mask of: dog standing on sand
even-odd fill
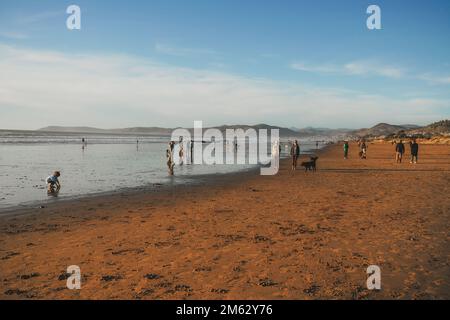
[[[310,161],[305,161],[301,163],[301,166],[305,167],[305,171],[311,170],[311,171],[315,172],[316,170],[316,162],[318,158],[317,156],[313,156],[315,157],[310,157]]]

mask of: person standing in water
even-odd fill
[[[184,146],[182,141],[180,141],[179,146],[180,144],[179,155],[180,163],[178,164],[183,165],[184,157]]]
[[[190,149],[191,158],[190,159],[192,165],[194,162],[194,140],[191,140]]]
[[[60,177],[60,171],[55,171],[54,173],[46,178],[47,188],[47,190],[49,194],[58,193],[61,187],[61,185],[58,178]]]
[[[348,141],[345,141],[344,144],[343,149],[344,147],[344,159],[347,159],[348,157],[349,145]]]
[[[291,147],[290,154],[292,158],[292,167],[291,171],[296,170],[298,158],[300,154],[300,148],[297,140],[296,139]]]
[[[398,144],[397,142],[395,149],[396,153],[396,161],[397,163],[401,163],[402,162],[402,158],[405,151],[405,148],[403,143],[401,139]]]
[[[176,144],[172,141],[170,141],[168,145],[168,149],[166,149],[167,166],[168,166],[169,175],[174,175],[174,165],[173,156],[174,144]]]

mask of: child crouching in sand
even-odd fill
[[[47,185],[47,189],[48,193],[54,193],[59,191],[61,187],[58,177],[60,177],[60,173],[59,171],[55,171],[53,174],[48,177],[47,177],[46,181]]]

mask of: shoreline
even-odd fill
[[[23,211],[29,212],[33,210],[42,209],[60,204],[64,205],[75,204],[80,201],[83,201],[88,199],[105,198],[126,195],[145,193],[156,191],[168,191],[177,186],[195,186],[204,183],[211,184],[219,177],[229,176],[225,179],[233,183],[235,176],[259,175],[260,165],[254,165],[254,166],[224,173],[210,173],[204,174],[176,175],[172,176],[166,175],[173,180],[165,183],[154,183],[132,187],[125,187],[113,190],[96,192],[69,196],[65,196],[53,198],[50,197],[45,200],[37,200],[10,206],[0,207],[0,217],[15,215]],[[308,155],[314,151],[318,154],[332,145],[325,145],[321,148],[316,150],[307,150],[302,156]],[[290,161],[288,156],[280,157],[280,163]]]
[[[9,207],[0,208],[0,218],[16,214],[21,211],[28,211],[47,208],[60,205],[66,205],[75,204],[82,201],[112,198],[119,196],[142,195],[151,192],[162,192],[171,190],[178,187],[195,187],[202,183],[214,183],[215,177],[219,176],[230,176],[231,180],[234,175],[246,175],[255,171],[259,170],[259,166],[254,168],[247,168],[232,172],[209,174],[199,174],[183,176],[173,176],[174,180],[179,178],[179,181],[173,181],[165,183],[155,183],[133,187],[125,187],[114,190],[83,194],[72,196],[64,196],[60,198],[50,198],[46,200],[38,200]]]
[[[341,145],[332,145],[319,151],[318,172],[291,171],[289,158],[280,162],[280,172],[275,177],[236,173],[227,174],[206,184],[176,186],[168,190],[162,188],[150,193],[146,191],[88,198],[56,204],[40,210],[28,209],[18,215],[0,216],[0,296],[4,299],[279,299],[443,299],[450,297],[450,251],[448,231],[450,227],[450,150],[449,146],[422,146],[418,165],[394,163],[392,145],[385,144],[369,144],[368,160],[357,160],[357,146],[351,143],[349,160],[342,159]],[[68,265],[79,265],[82,273],[82,290],[67,290],[63,276]],[[382,291],[371,291],[366,288],[366,268],[374,263],[382,269]]]

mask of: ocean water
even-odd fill
[[[168,137],[156,136],[112,135],[40,133],[22,131],[0,131],[0,210],[17,206],[52,201],[60,199],[141,186],[151,186],[155,184],[180,183],[188,183],[197,177],[208,174],[233,172],[252,168],[256,165],[193,165],[187,164],[175,166],[175,177],[168,176],[165,151],[167,147]],[[62,186],[57,198],[47,195],[45,179],[55,170],[61,171],[60,181]],[[81,142],[83,136],[88,143],[84,146]],[[289,151],[283,147],[282,155]],[[309,149],[303,145],[303,151]]]

